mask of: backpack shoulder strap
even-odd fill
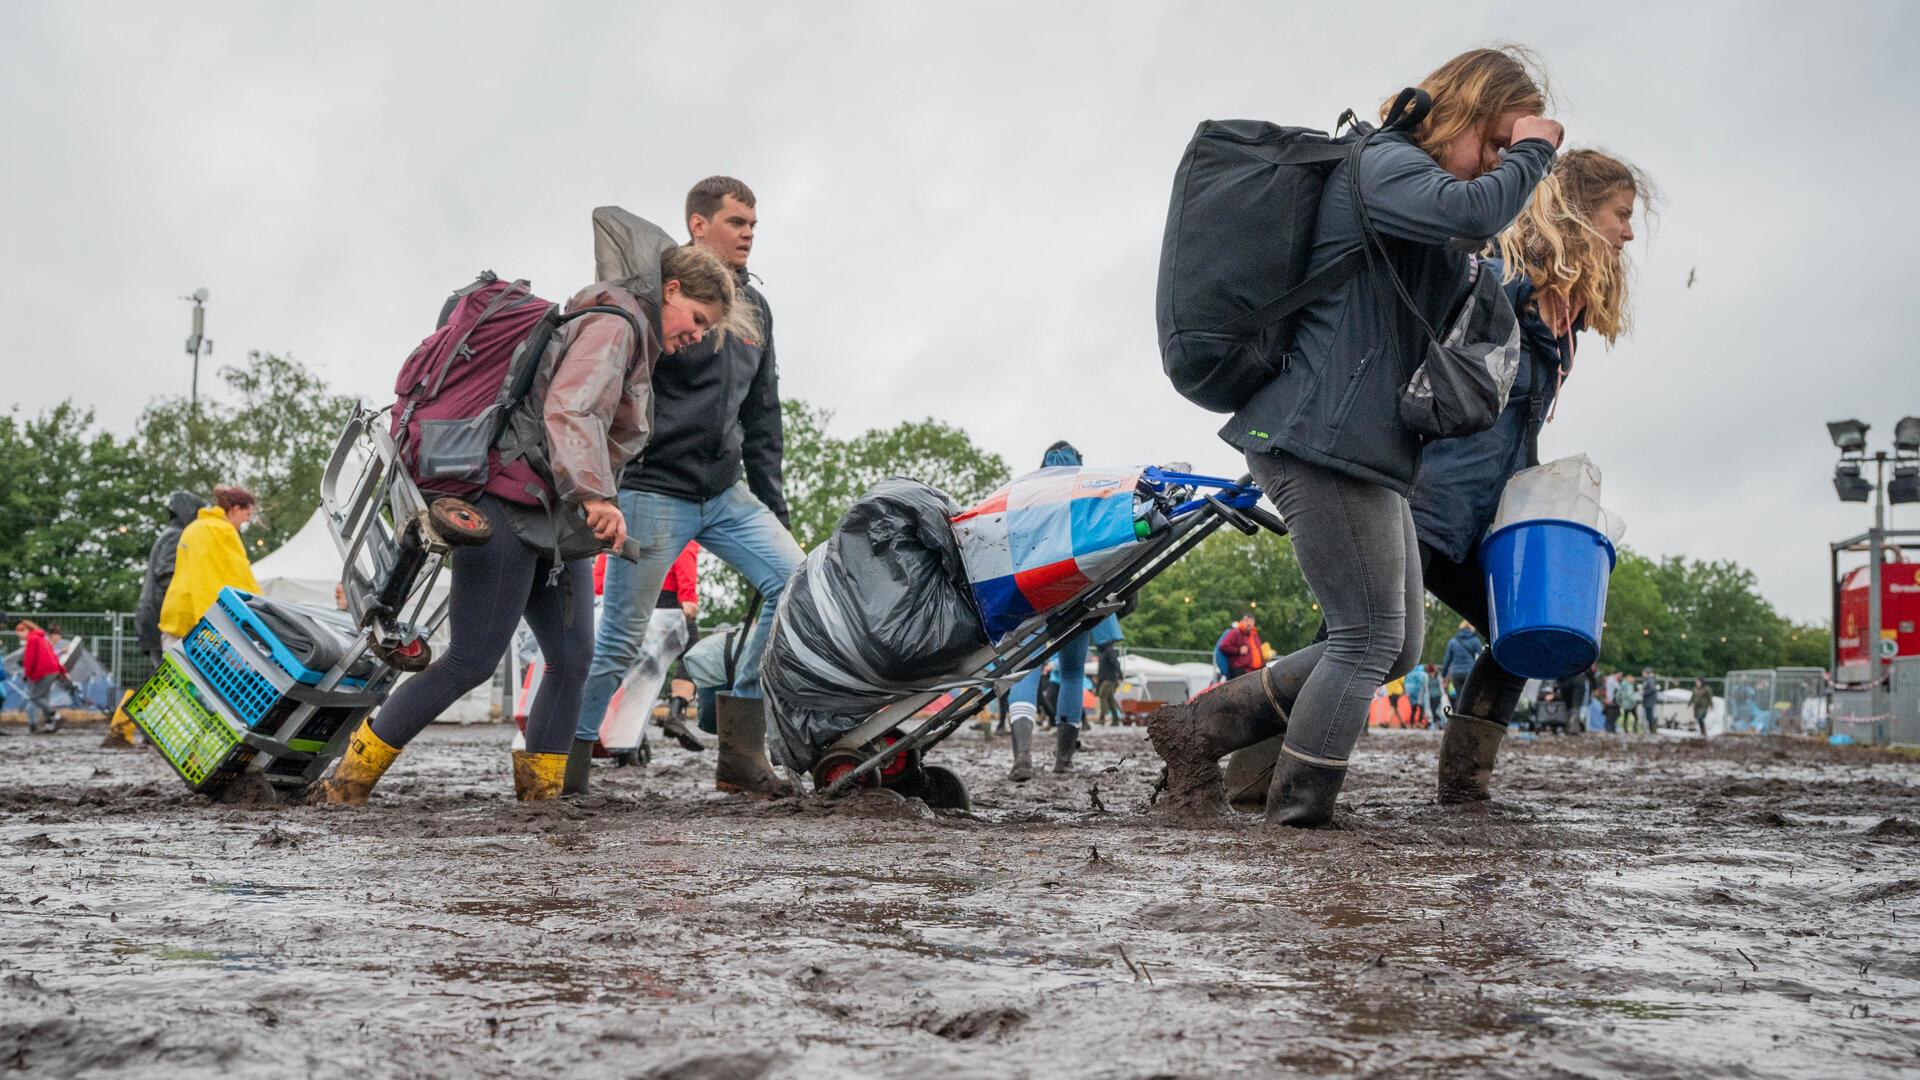
[[[1213,333],[1240,336],[1252,336],[1264,331],[1313,302],[1326,297],[1353,278],[1365,263],[1365,254],[1362,248],[1356,247],[1342,254],[1331,263],[1273,300],[1214,329]],[[1342,147],[1341,154],[1348,152]]]
[[[595,305],[582,308],[562,315],[554,324],[555,328],[575,319],[592,314],[612,314],[623,318],[633,331],[634,339],[633,347],[635,352],[639,350],[644,339],[644,333],[638,320],[632,313],[621,307],[610,305]]]

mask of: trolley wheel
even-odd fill
[[[433,661],[432,649],[424,638],[415,638],[395,646],[376,644],[370,647],[376,657],[388,666],[404,673],[413,673],[425,670]]]
[[[853,771],[864,760],[860,755],[851,751],[831,751],[816,763],[811,771],[815,792],[822,791]],[[869,773],[859,781],[859,786],[875,786],[874,773]]]
[[[972,810],[970,796],[961,778],[952,769],[937,765],[928,765],[923,768],[924,781],[920,796],[929,807],[936,809]]]
[[[431,529],[450,546],[476,546],[489,542],[493,531],[492,524],[483,512],[466,501],[450,497],[444,497],[433,501],[428,512]]]

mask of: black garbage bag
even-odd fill
[[[761,682],[777,736],[773,748],[780,763],[799,770],[810,769],[825,748],[877,709],[902,696],[964,673],[988,640],[973,604],[949,521],[960,510],[947,494],[918,481],[893,477],[874,486],[849,509],[826,542],[812,552],[787,585],[762,659]]]

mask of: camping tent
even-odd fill
[[[307,523],[281,546],[252,565],[263,596],[326,608],[335,607],[335,587],[341,579],[343,564],[323,510],[317,510]],[[489,681],[463,697],[439,719],[459,723],[485,723],[496,717],[495,685]],[[430,607],[445,597],[449,588],[449,575],[443,571],[435,584]],[[430,639],[437,655],[449,645],[445,626]]]
[[[114,681],[111,673],[85,645],[79,637],[64,640],[56,651],[75,687],[74,694],[56,683],[49,696],[50,704],[56,709],[82,710],[104,714],[110,712],[115,704]],[[0,710],[24,713],[28,699],[23,670],[24,649],[17,649],[4,657],[4,693],[0,697]]]

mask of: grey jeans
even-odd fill
[[[1369,705],[1376,688],[1412,669],[1424,641],[1423,588],[1415,530],[1407,500],[1391,490],[1281,453],[1248,453],[1249,469],[1287,524],[1295,556],[1325,618],[1328,638],[1274,661],[1278,685],[1300,688],[1289,709],[1284,750],[1309,762],[1343,767],[1367,722]]]

